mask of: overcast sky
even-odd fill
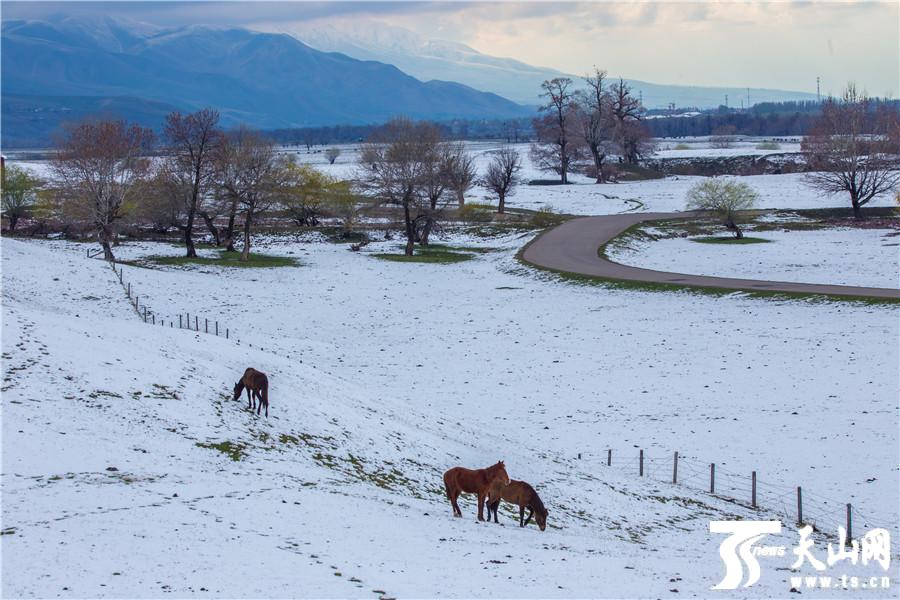
[[[851,79],[874,95],[900,96],[900,2],[732,2],[532,2],[127,2],[2,2],[3,18],[42,18],[52,15],[108,15],[126,17],[160,25],[221,24],[263,28],[274,22],[284,26],[294,21],[358,21],[402,26],[428,38],[462,42],[486,54],[516,58],[528,63],[578,74],[588,71],[595,64],[617,75],[661,83],[779,88],[815,92],[816,77],[821,76],[823,93],[837,93]]]

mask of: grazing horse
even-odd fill
[[[528,484],[522,481],[512,480],[505,486],[495,480],[489,488],[487,504],[489,521],[493,512],[493,521],[497,524],[497,511],[501,499],[519,506],[520,518],[520,527],[526,527],[533,515],[541,531],[545,530],[548,512],[535,490]],[[527,520],[524,516],[525,507],[529,509]]]
[[[459,496],[461,492],[477,494],[478,498],[478,520],[484,521],[483,509],[488,490],[492,482],[499,480],[505,484],[510,481],[503,460],[487,468],[474,470],[461,467],[454,467],[444,473],[443,478],[447,495],[453,509],[454,516],[461,517],[462,514],[457,502]]]
[[[248,408],[252,409],[256,408],[258,416],[265,405],[265,414],[268,418],[268,380],[265,374],[252,368],[247,368],[242,378],[234,385],[234,394],[233,399],[237,400],[240,396],[243,390],[246,389],[248,398]],[[256,403],[256,399],[260,400],[259,401],[258,409]]]

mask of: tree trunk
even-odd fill
[[[727,229],[732,231],[736,239],[742,239],[743,235],[742,231],[738,225],[731,219],[726,221],[725,225]]]
[[[9,231],[12,232],[14,231],[18,220],[18,215],[12,212],[9,216]]]
[[[430,233],[433,225],[433,219],[429,217],[425,219],[426,221],[420,237],[420,246],[428,246]]]
[[[501,192],[498,196],[498,208],[497,212],[500,214],[504,214],[505,204],[505,193]]]
[[[598,144],[591,144],[589,147],[592,155],[595,167],[596,173],[596,179],[595,183],[599,184],[603,183],[602,167],[602,163],[603,159],[600,154]]]
[[[115,261],[110,242],[111,232],[107,227],[101,227],[98,233],[98,240],[100,243],[103,250],[105,260],[112,262]]]
[[[250,230],[251,232],[252,210],[248,207],[244,227],[244,244],[240,260],[246,262],[249,258],[251,241]]]
[[[407,243],[405,249],[405,256],[413,256],[414,246],[416,239],[415,230],[415,226],[411,218],[409,204],[408,200],[403,204],[404,208],[405,225],[407,238]]]
[[[861,211],[862,205],[859,201],[858,197],[851,196],[851,200],[854,216],[857,219],[862,219],[862,213]]]
[[[456,195],[457,193],[458,204],[459,208],[463,208],[465,206],[465,202],[464,191],[460,190],[457,190]]]
[[[201,215],[208,229],[213,237],[214,242],[217,247],[221,245],[221,239],[219,229],[215,225],[213,220],[207,212],[202,212]]]
[[[226,251],[231,252],[235,252],[234,241],[234,232],[237,209],[237,204],[235,200],[232,200],[229,210],[229,218],[226,230],[226,238],[227,244]]]

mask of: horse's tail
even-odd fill
[[[453,500],[449,480],[452,469],[444,473],[443,478],[444,484],[445,486],[445,490],[448,500]]]

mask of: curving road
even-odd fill
[[[707,276],[666,272],[623,265],[600,256],[598,252],[600,247],[633,225],[646,221],[688,218],[690,213],[630,213],[626,214],[575,218],[541,234],[524,249],[521,256],[525,261],[539,267],[579,274],[619,280],[757,292],[780,292],[894,299],[900,299],[899,289],[785,282]]]

